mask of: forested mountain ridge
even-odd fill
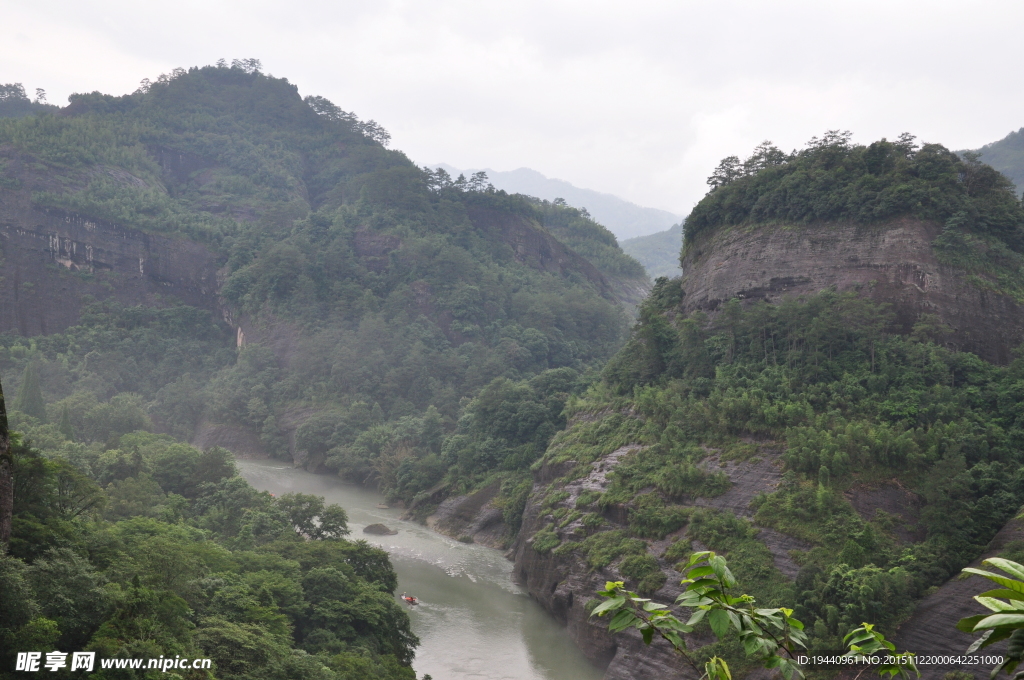
[[[664,210],[640,206],[611,194],[578,187],[564,180],[549,178],[531,168],[519,168],[511,171],[496,171],[485,169],[489,178],[497,188],[513,193],[535,196],[552,202],[561,199],[571,206],[586,210],[620,239],[630,239],[664,230],[679,220],[679,216]],[[452,174],[460,173],[458,169],[446,164],[441,164],[432,167],[442,168]]]
[[[784,297],[815,293],[827,287],[862,290],[870,299],[891,305],[901,332],[909,334],[923,313],[943,324],[943,342],[1001,364],[1010,361],[1012,350],[1024,340],[1024,280],[1021,276],[1024,212],[1009,179],[973,157],[962,157],[937,144],[916,145],[908,135],[893,143],[883,139],[866,146],[850,144],[849,136],[833,131],[792,156],[764,144],[744,164],[733,158],[725,159],[709,180],[714,188],[686,219],[682,254],[684,310],[712,312],[730,299],[778,301]]]
[[[1005,175],[1016,185],[1018,194],[1024,191],[1024,128],[1011,132],[1002,139],[985,145],[975,151],[981,161],[991,166]]]
[[[683,226],[682,221],[667,230],[649,235],[632,238],[622,242],[621,246],[623,250],[641,262],[651,277],[656,278],[663,276],[670,278],[674,278],[680,274],[678,254],[682,244]]]
[[[1019,261],[1024,233],[1024,213],[1009,181],[988,167],[934,145],[917,146],[909,136],[861,147],[833,132],[793,156],[763,144],[747,162],[726,158],[709,181],[712,189],[687,220],[681,279],[660,279],[642,307],[629,342],[604,369],[603,380],[566,404],[567,425],[533,466],[533,486],[514,548],[516,573],[534,597],[563,622],[591,657],[609,665],[606,677],[621,680],[682,673],[681,662],[667,645],[644,646],[638,636],[606,636],[602,623],[587,617],[604,582],[620,580],[661,602],[671,602],[679,589],[679,561],[698,548],[726,553],[737,578],[762,606],[793,606],[818,654],[842,650],[842,635],[867,620],[891,637],[923,598],[981,554],[1019,555],[1019,542],[990,541],[1024,502],[1019,385],[1024,365],[1012,350],[1020,341]],[[689,640],[699,655],[726,655],[735,678],[755,668],[738,641],[717,643],[699,630]],[[913,633],[922,615],[899,630],[899,639],[931,641],[926,653],[963,653],[954,615],[942,635]],[[970,312],[989,323],[975,337],[948,323]],[[954,593],[956,612],[976,606],[962,587]],[[985,341],[992,332],[1002,333],[997,346]]]
[[[393,594],[396,579],[384,551],[346,540],[345,512],[314,497],[258,493],[235,474],[222,442],[241,454],[273,455],[375,486],[424,517],[449,494],[497,483],[499,504],[521,507],[527,470],[562,424],[562,406],[621,345],[633,307],[650,286],[641,266],[620,251],[613,235],[574,208],[493,190],[482,176],[456,178],[418,168],[399,152],[387,150],[387,131],[261,72],[257,61],[175,71],[127,96],[75,95],[65,109],[13,107],[18,117],[0,118],[0,357],[11,417],[16,495],[9,556],[0,558],[0,650],[90,649],[105,657],[176,655],[213,658],[215,678],[411,679],[416,640]]]
[[[388,133],[318,97],[301,98],[289,81],[264,75],[254,61],[176,71],[125,96],[77,95],[57,114],[0,120],[0,234],[3,238],[0,368],[15,390],[29,365],[35,366],[50,413],[16,421],[29,437],[67,407],[72,421],[93,423],[91,408],[129,408],[136,424],[207,444],[222,443],[247,453],[293,457],[315,469],[376,485],[406,503],[429,490],[421,513],[447,493],[528,467],[560,424],[561,402],[622,343],[632,306],[650,286],[641,266],[620,251],[612,234],[573,208],[493,190],[482,176],[456,178],[418,168],[399,152],[387,150]],[[502,435],[462,433],[454,449],[464,405],[486,387],[515,390],[529,426]],[[87,425],[88,442],[114,444],[123,426]]]

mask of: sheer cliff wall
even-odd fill
[[[971,277],[962,270],[940,263],[931,245],[941,228],[937,224],[906,218],[878,225],[829,224],[825,225],[735,227],[714,232],[687,246],[681,263],[684,312],[702,310],[712,313],[723,303],[735,297],[748,304],[760,300],[776,303],[787,296],[811,295],[833,286],[840,291],[855,290],[877,302],[891,303],[897,324],[908,333],[922,313],[938,315],[952,331],[947,342],[957,349],[973,352],[994,363],[1008,363],[1012,349],[1024,340],[1024,308],[1013,299],[985,286],[985,276]]]
[[[21,192],[2,191],[0,198],[0,332],[31,336],[59,332],[78,322],[83,305],[89,300],[114,300],[126,305],[166,306],[175,300],[219,313],[216,257],[201,244],[143,233],[138,230],[83,218],[76,215],[35,209]]]

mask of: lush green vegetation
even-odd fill
[[[678,285],[662,278],[642,308],[631,341],[605,368],[604,381],[569,403],[566,416],[579,422],[557,436],[543,461],[582,460],[564,480],[590,472],[590,462],[629,442],[636,447],[610,474],[611,484],[595,501],[600,507],[629,507],[629,531],[596,525],[582,542],[560,541],[553,525],[548,540],[558,552],[602,555],[591,567],[614,565],[644,593],[652,589],[640,584],[651,576],[628,556],[647,554],[628,541],[683,535],[661,557],[670,564],[688,554],[690,539],[727,553],[757,599],[771,605],[795,606],[798,617],[808,625],[810,649],[836,650],[850,629],[868,620],[890,634],[921,596],[975,557],[1024,501],[1021,410],[1024,358],[1002,368],[942,346],[942,325],[923,317],[909,337],[890,334],[888,310],[854,295],[826,291],[812,298],[744,309],[734,300],[712,320],[701,314],[677,317]],[[713,453],[723,460],[780,457],[787,471],[777,489],[766,489],[750,504],[754,522],[688,506],[693,498],[710,497],[729,489],[729,482],[703,462]],[[908,499],[905,518],[881,511],[861,516],[843,493],[880,487],[905,489],[923,505],[917,518]],[[810,548],[791,554],[801,568],[794,584],[779,574],[757,534],[759,525],[805,540]],[[604,429],[605,437],[595,439],[590,433]]]
[[[1,338],[0,367],[15,390],[26,370],[37,372],[48,413],[34,409],[35,422],[18,417],[18,426],[38,438],[67,412],[76,439],[84,445],[105,444],[122,430],[95,414],[134,408],[135,426],[190,439],[200,419],[250,428],[273,456],[304,455],[310,469],[335,471],[349,479],[380,486],[395,501],[416,503],[421,513],[446,494],[500,477],[506,482],[501,501],[511,508],[521,506],[523,475],[561,425],[561,403],[622,344],[628,316],[593,270],[546,271],[539,252],[517,250],[506,230],[509,224],[563,241],[611,279],[644,279],[642,267],[620,251],[613,235],[574,207],[496,192],[481,173],[469,179],[417,168],[401,152],[387,150],[388,133],[372,121],[364,122],[320,97],[301,98],[293,84],[261,74],[258,63],[251,60],[172,72],[128,95],[77,94],[60,114],[0,120],[0,147],[33,159],[53,181],[37,187],[29,176],[5,176],[6,187],[32,189],[35,204],[204,243],[227,263],[222,295],[235,319],[289,336],[286,355],[254,340],[236,354],[226,329],[203,312],[178,307],[157,311],[94,304],[77,327],[44,339]],[[516,414],[537,427],[528,433],[482,417],[493,401],[514,394]],[[287,451],[292,430],[298,450]]]
[[[991,167],[979,161],[977,153],[960,156],[935,143],[917,147],[912,136],[904,134],[895,142],[880,140],[867,146],[851,144],[850,134],[831,131],[819,139],[814,137],[805,149],[788,155],[765,142],[742,164],[737,157],[725,158],[708,181],[713,190],[691,211],[684,224],[684,242],[687,248],[704,234],[720,227],[755,224],[793,225],[814,222],[854,222],[867,224],[906,215],[942,223],[959,214],[960,228],[997,237],[1019,252],[1023,247],[1024,210],[1017,199],[1012,182]]]
[[[603,273],[612,277],[629,278],[643,278],[646,273],[641,263],[622,250],[612,232],[598,225],[595,229],[595,223],[585,209],[579,210],[570,206],[563,199],[557,199],[553,202],[539,200],[535,202],[541,213],[543,225],[560,240],[571,247],[593,264]]]
[[[749,594],[735,594],[738,582],[723,556],[711,551],[700,551],[692,554],[678,566],[685,576],[681,583],[685,588],[675,604],[693,613],[685,622],[674,615],[666,605],[654,602],[626,589],[624,582],[606,582],[605,590],[597,592],[606,600],[592,608],[591,616],[612,616],[607,628],[612,634],[631,628],[639,630],[646,645],[657,635],[667,641],[701,680],[731,680],[736,672],[737,656],[746,671],[758,666],[777,671],[787,680],[798,680],[804,677],[805,652],[809,651],[809,638],[803,622],[793,616],[795,610],[785,607],[769,608],[759,607],[757,598]],[[870,623],[866,622],[844,637],[843,648],[849,648],[842,656],[878,659],[862,666],[876,671],[881,676],[900,676],[901,680],[920,677],[914,653],[900,652]],[[689,649],[683,635],[697,631],[703,622],[718,640],[697,650]],[[1022,566],[1004,562],[1004,569],[1020,576]],[[1020,653],[1014,651],[1015,660],[1006,663],[1009,672],[1020,662]],[[998,601],[991,609],[1004,612],[1011,608]],[[836,669],[811,661],[819,670],[832,671]],[[1004,630],[1021,627],[1020,621],[1009,625],[1003,624]],[[988,575],[1002,584],[1007,580],[994,575]],[[1021,584],[1012,580],[1011,587]],[[732,664],[725,659],[732,655]]]
[[[680,223],[665,231],[624,240],[621,244],[622,250],[640,262],[652,279],[663,277],[674,278],[681,274],[678,256],[682,244],[683,230],[683,222]]]
[[[38,113],[57,110],[58,107],[46,104],[46,93],[40,89],[36,91],[36,99],[32,100],[28,97],[22,84],[18,83],[0,84],[0,118],[18,118]]]
[[[0,662],[8,678],[15,651],[87,650],[103,658],[210,657],[217,678],[415,679],[410,663],[418,640],[410,631],[408,616],[394,596],[397,580],[386,553],[361,541],[348,542],[345,511],[316,497],[293,493],[278,498],[255,490],[236,474],[229,452],[216,448],[200,451],[166,436],[139,431],[121,434],[118,448],[83,447],[52,432],[41,450],[14,435],[15,503],[9,554],[0,557]],[[103,671],[97,666],[96,677],[157,677],[158,671]]]
[[[1011,132],[1003,139],[986,145],[976,150],[980,160],[994,168],[1009,178],[1015,185],[1019,194],[1024,186],[1024,129]]]

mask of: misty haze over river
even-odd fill
[[[477,545],[466,545],[414,523],[400,520],[401,510],[378,508],[382,495],[331,476],[316,475],[271,460],[238,460],[239,473],[256,488],[277,494],[299,492],[324,496],[328,503],[337,503],[347,510],[352,540],[363,539],[387,549],[399,579],[398,593],[405,591],[420,598],[421,605],[410,607],[413,632],[422,640],[413,665],[418,674],[429,674],[436,680],[597,680],[603,675],[577,650],[566,631],[511,581],[512,564],[499,551]],[[361,529],[373,523],[383,523],[400,533],[390,536],[365,535]]]

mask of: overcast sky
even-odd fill
[[[831,128],[850,129],[861,143],[907,131],[955,149],[977,147],[1024,126],[1024,67],[1019,58],[1024,22],[1024,2],[762,1],[602,2],[598,0],[430,1],[282,0],[141,2],[137,0],[0,0],[0,82],[22,82],[28,91],[44,87],[51,103],[64,104],[70,92],[99,90],[117,95],[135,90],[140,80],[181,67],[213,63],[219,58],[260,58],[267,73],[290,79],[304,94],[320,94],[363,118],[376,120],[392,133],[393,145],[421,164],[444,162],[460,167],[531,168],[587,188],[610,192],[641,204],[685,214],[706,191],[705,179],[722,156],[745,155],[765,138],[788,150]]]

